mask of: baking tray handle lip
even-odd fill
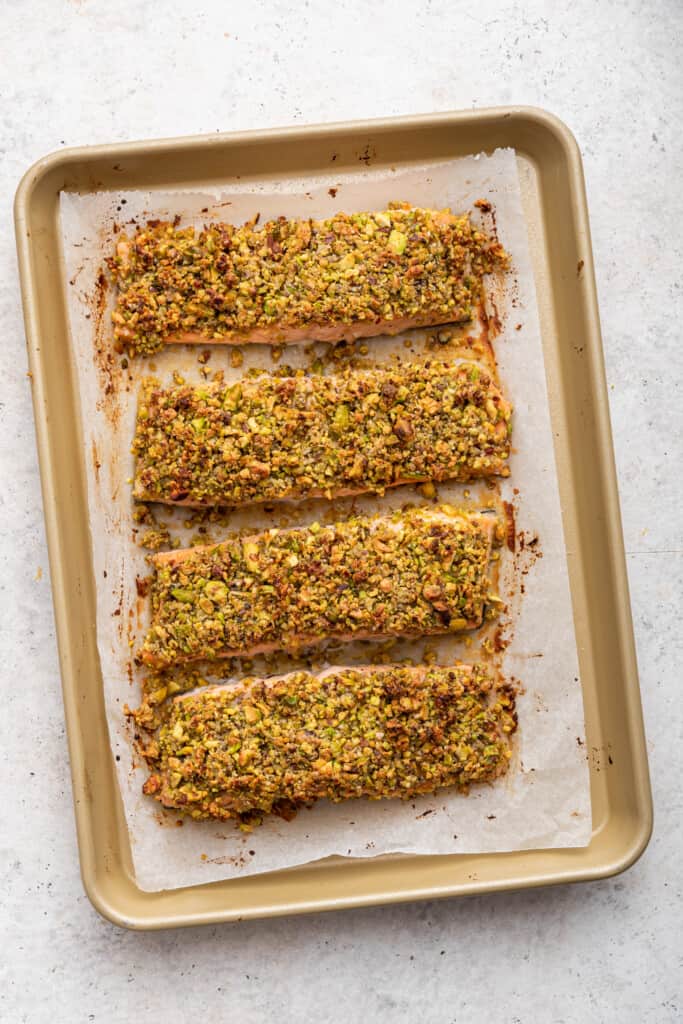
[[[113,925],[131,931],[151,931],[220,924],[238,924],[247,920],[358,909],[380,905],[404,904],[426,899],[452,899],[464,894],[446,886],[442,891],[425,893],[417,889],[382,899],[381,895],[313,899],[305,904],[282,902],[260,909],[255,913],[248,911],[240,913],[208,911],[197,919],[196,915],[156,913],[130,915],[107,898],[101,889],[95,873],[82,870],[81,875],[85,891],[95,911],[104,919]],[[470,894],[495,896],[499,892],[520,892],[530,888],[597,882],[618,876],[633,867],[646,850],[652,834],[652,806],[650,802],[648,815],[640,818],[631,842],[618,859],[573,877],[568,873],[566,877],[547,878],[543,877],[510,878],[503,886],[484,882],[474,887]]]
[[[31,194],[42,178],[54,168],[71,161],[77,149],[72,147],[68,149],[53,151],[39,158],[31,164],[21,177],[17,186],[14,199],[14,210],[15,230],[18,244],[24,244],[24,237],[19,228],[24,225]]]
[[[157,927],[148,917],[137,918],[127,915],[104,895],[97,879],[96,873],[91,866],[86,870],[81,853],[80,862],[80,871],[83,888],[93,908],[97,914],[109,923],[117,927],[133,931],[148,930]]]
[[[523,119],[534,122],[540,127],[554,135],[554,136],[567,152],[571,159],[577,161],[582,164],[581,152],[575,134],[561,118],[547,109],[532,105],[524,105],[514,107],[488,108],[480,112],[484,114],[497,114],[504,117],[508,115],[518,119]]]
[[[87,871],[81,854],[81,877],[86,894],[96,912],[111,924],[132,931],[144,931],[223,923],[239,923],[244,920],[355,909],[386,904],[400,904],[431,898],[454,898],[464,894],[448,886],[440,892],[426,894],[417,889],[386,899],[378,895],[335,898],[322,897],[308,901],[306,906],[296,903],[274,904],[255,913],[207,912],[198,921],[195,915],[190,919],[184,914],[128,914],[102,891],[94,865],[89,865]],[[653,808],[650,790],[648,784],[645,803],[634,827],[632,836],[617,859],[572,876],[549,878],[542,876],[509,879],[504,886],[483,882],[473,888],[471,895],[494,895],[498,892],[521,891],[531,888],[602,881],[620,875],[634,866],[647,849],[653,830]]]
[[[620,861],[614,874],[620,874],[634,866],[646,851],[652,837],[654,825],[654,815],[651,791],[648,777],[645,812],[640,821],[640,825],[635,834],[633,843]]]
[[[219,145],[227,140],[233,142],[300,134],[316,134],[362,128],[372,131],[402,125],[446,122],[458,120],[505,118],[531,120],[554,136],[572,159],[581,162],[580,150],[573,132],[558,116],[543,108],[530,105],[478,108],[470,110],[452,110],[364,120],[359,122],[345,121],[323,122],[305,125],[286,125],[234,132],[222,132],[211,135],[202,134],[142,140],[127,140],[121,142],[80,147],[76,146],[52,151],[39,158],[25,171],[18,184],[14,202],[15,220],[17,224],[24,219],[24,213],[31,193],[45,175],[61,166],[68,166],[75,157],[82,158],[85,151],[94,156],[128,156],[151,149],[162,150],[182,142],[203,143],[208,146]]]
[[[624,846],[623,852],[614,861],[603,864],[593,876],[594,880],[613,878],[629,870],[638,862],[645,852],[652,838],[654,821],[652,797],[648,777],[645,795],[641,794],[644,798],[637,821],[630,839]]]

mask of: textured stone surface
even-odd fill
[[[120,1022],[164,1019],[337,1021],[514,1022],[673,1022],[683,1015],[680,954],[681,746],[680,680],[683,573],[681,498],[681,219],[683,10],[677,0],[649,4],[576,1],[553,17],[543,0],[372,4],[359,1],[245,4],[83,0],[1,0],[3,39],[0,67],[0,307],[3,331],[0,415],[2,557],[0,658],[4,671],[0,755],[4,795],[0,807],[0,1020],[9,1022]],[[79,874],[12,230],[11,200],[20,175],[37,157],[59,146],[508,103],[540,104],[562,117],[575,132],[584,156],[656,812],[655,837],[639,865],[617,880],[553,890],[162,934],[125,934],[99,919],[83,894]]]

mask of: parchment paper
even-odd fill
[[[130,836],[137,883],[150,892],[287,867],[335,855],[360,857],[391,853],[446,854],[587,845],[591,834],[589,779],[585,755],[583,709],[542,350],[533,279],[514,151],[498,151],[493,154],[394,170],[368,168],[355,174],[282,181],[238,181],[202,192],[133,192],[60,195],[69,313],[87,469],[89,510],[97,593],[97,633],[109,728]],[[393,199],[463,211],[481,197],[493,202],[497,234],[513,258],[513,271],[494,297],[503,332],[494,342],[502,384],[515,407],[511,478],[500,485],[500,496],[515,508],[518,548],[502,557],[500,591],[508,606],[503,624],[509,645],[499,658],[503,672],[524,687],[518,703],[520,725],[509,775],[494,786],[475,789],[467,796],[448,791],[410,801],[320,803],[289,822],[273,819],[246,835],[228,825],[177,820],[140,792],[146,773],[135,756],[122,705],[139,703],[141,674],[131,658],[146,629],[146,603],[138,598],[135,579],[148,573],[144,552],[135,543],[131,486],[133,463],[130,453],[139,381],[151,371],[166,384],[176,368],[190,381],[201,382],[198,348],[171,346],[148,362],[132,360],[126,369],[113,349],[109,321],[112,296],[102,303],[98,277],[120,227],[132,218],[180,218],[200,224],[219,219],[240,223],[260,211],[262,220],[278,215],[320,217],[339,211],[382,209]],[[270,513],[258,508],[233,515],[229,528],[305,523],[317,518],[343,518],[351,508],[374,511],[421,499],[414,488],[400,488],[380,498],[284,506]],[[428,648],[440,663],[477,658],[479,640],[448,639],[395,644],[391,656],[421,658]],[[217,346],[207,366],[234,380],[252,367],[274,370],[269,348],[244,345],[244,365],[232,367],[230,346]],[[367,341],[368,359],[419,358],[425,347],[424,332],[410,337],[408,351],[402,338]],[[369,646],[356,644],[323,652],[312,667],[367,661]],[[492,499],[490,489],[440,486],[438,499],[459,504]],[[309,365],[311,357],[301,346],[289,346],[281,359],[291,367]],[[277,671],[298,666],[285,658]],[[490,231],[492,216],[480,215]]]

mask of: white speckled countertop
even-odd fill
[[[549,2],[433,0],[370,4],[362,0],[269,0],[256,4],[83,0],[0,0],[3,39],[0,49],[0,310],[3,333],[0,414],[2,558],[0,655],[4,676],[0,747],[3,793],[0,808],[0,1021],[10,1024],[199,1020],[330,1022],[569,1024],[586,1021],[657,1024],[683,1018],[680,928],[681,902],[681,620],[683,611],[682,420],[681,291],[683,6],[676,0],[572,3],[551,17]],[[561,116],[576,134],[584,157],[656,815],[655,834],[643,859],[626,874],[611,881],[531,892],[156,934],[126,933],[99,919],[81,890],[11,217],[12,196],[22,172],[39,156],[66,145],[482,106],[535,103]]]

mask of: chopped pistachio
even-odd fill
[[[343,432],[348,429],[350,420],[349,407],[344,404],[337,405],[334,415],[333,424],[337,431]]]
[[[388,245],[396,254],[400,255],[405,251],[408,239],[404,233],[395,229],[393,229],[389,237]]]
[[[219,604],[224,604],[227,599],[227,589],[224,583],[216,581],[210,581],[206,584],[205,591],[206,596],[212,601]]]
[[[242,547],[245,565],[250,571],[254,572],[258,571],[259,563],[258,564],[259,545],[255,542],[245,542]]]

